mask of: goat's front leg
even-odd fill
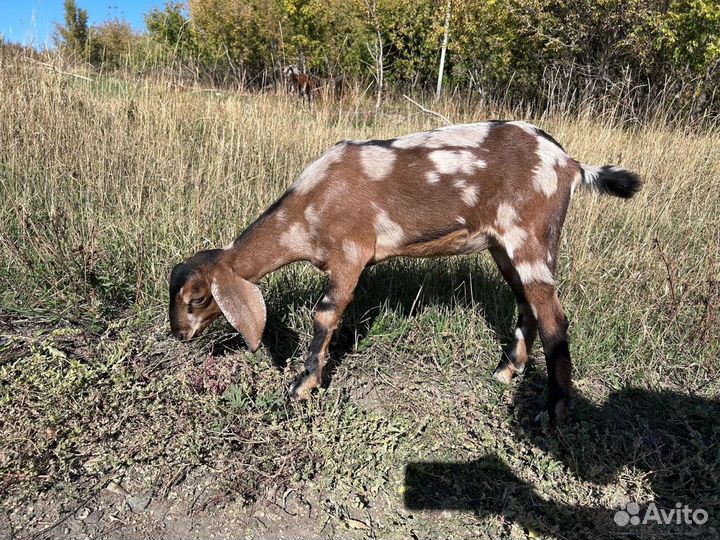
[[[327,291],[318,306],[314,324],[314,334],[305,363],[305,369],[295,380],[289,389],[290,398],[308,399],[313,389],[322,384],[323,380],[323,372],[328,356],[328,348],[334,332],[337,328],[344,311],[350,302],[362,268],[346,268],[341,271],[330,272],[330,281]]]

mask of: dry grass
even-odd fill
[[[283,95],[241,94],[105,78],[90,82],[17,59],[3,59],[0,68],[0,331],[0,489],[14,530],[37,532],[113,478],[139,493],[150,490],[158,501],[210,475],[217,479],[211,500],[244,510],[266,504],[279,489],[294,489],[309,506],[307,535],[398,536],[540,535],[577,539],[595,522],[594,538],[622,533],[611,518],[623,501],[682,503],[710,511],[709,525],[691,530],[711,537],[718,528],[718,378],[720,279],[720,132],[711,126],[701,131],[666,127],[661,116],[640,126],[588,115],[537,114],[533,117],[483,104],[448,99],[434,108],[457,123],[504,116],[534,121],[559,140],[573,157],[589,164],[617,163],[639,172],[647,184],[631,203],[577,193],[564,231],[559,268],[559,293],[569,315],[579,403],[574,419],[555,436],[532,428],[528,420],[542,403],[543,369],[539,367],[509,389],[497,388],[489,379],[503,340],[511,335],[514,305],[488,257],[390,263],[368,272],[348,313],[333,381],[318,401],[302,408],[285,403],[284,390],[292,373],[272,367],[287,360],[296,368],[309,338],[312,307],[322,289],[322,278],[309,266],[290,267],[264,280],[270,318],[265,350],[254,356],[237,347],[224,323],[190,347],[166,339],[166,279],[170,266],[195,250],[227,244],[283,191],[307,163],[341,138],[383,138],[438,126],[438,120],[402,100],[388,103],[377,118],[370,103],[355,95],[306,107]],[[265,530],[249,517],[238,525],[257,534],[278,534],[278,526]],[[127,530],[161,533],[151,517]],[[72,533],[101,531],[72,518]],[[653,538],[687,530],[653,529]],[[408,463],[443,462],[427,469]]]

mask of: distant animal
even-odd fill
[[[316,89],[316,85],[312,77],[302,72],[294,65],[289,65],[284,69],[283,74],[289,78],[291,91],[293,93],[297,92],[298,96],[303,99],[312,100]]]
[[[266,319],[265,304],[258,283],[264,275],[295,261],[308,261],[329,275],[327,291],[318,304],[312,339],[303,371],[290,386],[290,397],[305,399],[322,381],[330,342],[364,267],[396,257],[423,257],[470,254],[488,249],[516,298],[519,312],[514,342],[493,373],[496,380],[507,383],[524,369],[538,330],[543,343],[549,381],[546,407],[551,423],[564,416],[571,396],[571,362],[567,335],[568,323],[556,292],[555,273],[561,230],[573,192],[580,186],[623,198],[632,197],[642,186],[637,175],[620,167],[584,165],[571,158],[549,134],[531,124],[515,121],[494,121],[446,127],[387,140],[341,141],[305,168],[291,187],[229,246],[200,252],[172,268],[169,285],[169,315],[172,333],[182,341],[194,338],[222,313],[254,352],[260,345]]]

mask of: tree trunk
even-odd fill
[[[441,48],[441,53],[437,84],[436,93],[436,100],[438,100],[441,94],[443,74],[447,47],[449,34],[449,29],[451,10],[451,0],[447,0],[447,5],[445,23],[443,40]]]

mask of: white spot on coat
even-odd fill
[[[311,230],[314,230],[318,224],[320,220],[320,215],[316,211],[313,204],[309,204],[304,211],[304,216],[306,221],[310,227]]]
[[[435,166],[438,173],[443,174],[472,174],[478,169],[486,168],[486,162],[475,155],[472,151],[466,150],[436,150],[429,153],[428,156]]]
[[[473,185],[469,185],[463,180],[455,180],[454,185],[461,191],[460,196],[463,201],[466,205],[471,207],[477,205],[478,197],[478,190],[477,186]]]
[[[580,183],[582,178],[582,174],[580,170],[577,170],[577,171],[574,176],[571,186],[571,199],[577,187]]]
[[[386,248],[395,248],[401,246],[405,238],[404,232],[400,225],[392,220],[384,210],[379,210],[375,222],[375,228],[377,237],[376,242],[378,245]]]
[[[510,258],[512,259],[517,250],[521,248],[525,243],[527,239],[527,232],[521,227],[514,226],[504,230],[506,231],[500,236],[500,240]]]
[[[518,217],[517,213],[513,207],[506,203],[501,203],[497,210],[497,214],[495,222],[496,226],[502,230],[499,234],[499,238],[509,257],[513,258],[515,253],[525,242],[527,238],[527,231],[518,224]]]
[[[469,237],[467,241],[466,246],[464,253],[477,253],[486,249],[490,246],[490,238],[487,234],[483,233],[479,233]]]
[[[481,147],[493,124],[486,122],[481,123],[467,124],[462,124],[444,127],[432,131],[416,133],[397,138],[392,142],[392,147],[400,149],[409,149],[419,147],[423,147],[433,149],[451,147]]]
[[[584,184],[594,189],[599,178],[600,173],[602,169],[598,166],[589,165],[581,164],[581,167],[584,172]]]
[[[341,160],[348,144],[344,142],[336,145],[326,153],[306,167],[292,186],[298,193],[303,194],[309,193],[313,188],[326,179],[330,167]]]
[[[515,225],[517,218],[517,213],[514,208],[510,205],[506,203],[501,203],[497,209],[496,224],[504,229],[510,228]]]
[[[427,182],[431,184],[435,184],[439,182],[440,180],[440,176],[437,172],[433,171],[426,173]]]
[[[461,217],[457,217],[456,220],[460,225],[464,225],[466,224],[466,220],[464,217],[460,216]]]
[[[323,248],[316,246],[314,235],[308,232],[304,225],[300,223],[294,223],[285,231],[279,237],[280,244],[292,253],[310,260],[322,260],[326,256],[326,252]]]
[[[353,241],[348,239],[344,239],[342,245],[344,254],[347,261],[353,264],[360,264],[362,257],[362,251],[360,247],[357,243]]]
[[[396,158],[396,152],[392,149],[370,144],[360,146],[360,160],[364,174],[372,180],[378,181],[388,176],[392,172],[392,168]]]
[[[523,121],[511,121],[506,124],[509,125],[515,126],[521,129],[527,133],[531,135],[537,136],[537,128],[533,125]]]
[[[393,148],[404,149],[409,149],[424,146],[430,137],[432,132],[419,132],[396,138],[391,145]]]
[[[536,151],[540,162],[534,169],[534,186],[536,190],[544,192],[546,196],[551,196],[557,189],[558,178],[556,171],[556,166],[564,166],[568,160],[568,156],[555,144],[546,138],[541,136],[537,137],[538,146]]]
[[[554,280],[550,269],[544,261],[536,261],[532,263],[523,263],[517,264],[515,268],[519,275],[522,282],[525,283],[537,282],[544,283],[553,284]]]

